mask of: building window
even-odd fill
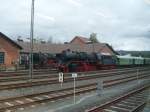
[[[5,58],[4,54],[5,56],[4,52],[0,52],[0,64],[4,64],[4,56]]]

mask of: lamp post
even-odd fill
[[[35,0],[32,0],[31,7],[31,17],[30,30],[30,62],[29,71],[30,79],[34,78],[33,77],[33,44],[34,30],[34,4]]]

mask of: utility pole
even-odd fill
[[[31,7],[31,18],[30,31],[30,61],[29,72],[30,78],[32,81],[33,75],[33,44],[34,30],[34,4],[35,0],[32,0]]]

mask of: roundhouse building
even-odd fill
[[[52,53],[57,54],[55,53],[60,53],[65,50],[70,49],[72,51],[85,52],[89,53],[94,52],[106,53],[105,54],[113,55],[117,54],[113,49],[111,46],[106,43],[91,43],[89,39],[84,37],[76,36],[72,41],[66,44],[61,44],[45,43],[34,43],[33,52],[36,53]],[[30,50],[30,43],[28,42],[27,42],[20,41],[16,43],[18,44],[23,48],[20,53],[23,54],[29,54]]]

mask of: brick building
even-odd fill
[[[79,36],[76,36],[70,43],[64,44],[59,44],[41,43],[34,43],[33,52],[36,53],[49,53],[53,54],[60,53],[65,50],[69,49],[72,51],[85,52],[89,53],[96,52],[111,55],[115,55],[116,53],[112,48],[112,47],[105,43],[93,43],[87,38]],[[30,44],[29,42],[25,42],[21,41],[15,42],[13,41],[5,35],[1,33],[0,34],[0,67],[5,66],[9,68],[13,68],[22,56],[27,57],[29,60]]]
[[[75,37],[70,41],[70,45],[76,47],[79,51],[84,52],[91,52],[89,53],[94,52],[96,52],[104,54],[113,55],[119,54],[113,50],[113,49],[109,44],[105,43],[92,43],[92,41],[88,38],[80,36],[77,36]]]
[[[8,68],[14,68],[15,64],[19,61],[19,55],[20,51],[22,48],[22,47],[13,41],[5,35],[4,34],[0,32],[0,65],[1,69],[6,66]]]

